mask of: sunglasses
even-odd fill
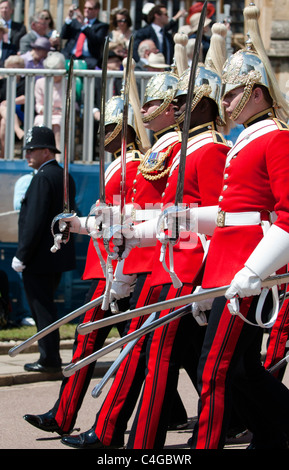
[[[120,23],[125,23],[128,21],[125,19],[120,19],[122,20],[118,20],[115,22]]]
[[[50,20],[50,18],[48,17],[42,17],[43,20]]]

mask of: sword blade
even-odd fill
[[[170,313],[165,316],[153,321],[147,325],[143,325],[137,330],[125,336],[101,349],[81,360],[76,363],[72,363],[67,366],[63,369],[63,374],[66,378],[72,375],[78,370],[93,362],[129,342],[139,338],[149,333],[157,328],[166,324],[182,316],[191,312],[190,304],[183,307]]]
[[[206,0],[203,6],[199,22],[196,38],[194,50],[194,54],[191,66],[186,105],[185,114],[182,132],[182,141],[180,153],[180,157],[178,175],[177,185],[175,199],[175,206],[183,202],[183,198],[184,180],[186,160],[187,148],[188,137],[189,133],[191,116],[191,106],[193,95],[196,74],[199,58],[200,50],[202,39],[202,34],[207,11],[207,0]]]
[[[107,36],[105,40],[103,55],[102,71],[101,86],[101,93],[100,116],[100,121],[99,128],[100,132],[99,139],[99,169],[100,173],[99,178],[99,199],[101,203],[105,204],[105,150],[104,146],[105,138],[105,108],[106,98],[107,76],[107,66],[109,50],[109,37]]]
[[[118,357],[109,368],[100,382],[93,389],[91,394],[93,398],[97,398],[101,393],[103,388],[111,377],[111,376],[115,374],[120,365],[139,340],[139,338],[134,339],[136,340],[132,340],[127,344],[126,345],[121,352]],[[152,323],[155,318],[156,314],[153,314],[149,316],[149,317],[144,323],[142,326],[147,326],[147,325]]]
[[[63,178],[64,178],[63,182],[64,190],[63,201],[63,205],[64,211],[62,212],[69,213],[70,212],[69,193],[69,170],[68,172],[69,165],[68,142],[69,138],[70,118],[71,102],[72,90],[73,70],[74,60],[75,59],[71,58],[68,72],[67,85],[66,97],[65,110],[65,123],[64,146],[64,169]]]
[[[14,357],[21,352],[26,349],[37,341],[59,328],[63,325],[71,321],[75,318],[79,316],[89,310],[101,304],[103,300],[103,295],[95,299],[94,299],[83,306],[71,312],[62,318],[51,324],[40,331],[20,344],[10,349],[8,353],[10,357]]]
[[[152,313],[156,311],[160,311],[165,309],[177,307],[181,305],[197,302],[208,299],[223,296],[230,285],[206,290],[200,293],[193,293],[185,296],[172,299],[142,307],[133,310],[129,310],[120,314],[114,315],[105,319],[94,322],[78,325],[77,329],[80,334],[85,335],[96,329],[111,325],[137,317]],[[262,287],[266,287],[270,288],[276,285],[284,284],[289,282],[289,274],[288,273],[270,277],[262,281]]]
[[[126,61],[125,78],[124,84],[123,101],[123,110],[122,131],[121,154],[121,172],[120,195],[120,205],[121,223],[123,222],[125,201],[126,187],[126,163],[127,141],[128,112],[129,106],[129,96],[130,82],[133,48],[134,38],[135,37],[131,36],[128,48],[128,53]]]
[[[267,370],[271,373],[273,373],[285,366],[289,361],[289,354],[287,355],[277,363]]]

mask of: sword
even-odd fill
[[[99,127],[100,131],[99,142],[99,167],[100,171],[99,182],[99,199],[101,204],[106,204],[105,197],[105,144],[104,146],[105,138],[105,109],[106,97],[107,75],[107,67],[109,48],[109,37],[107,36],[105,40],[103,55],[102,73],[101,86],[101,93],[100,116],[100,122]]]
[[[186,160],[187,148],[188,137],[190,128],[191,112],[191,105],[193,96],[197,67],[199,60],[200,49],[202,40],[202,34],[205,20],[207,12],[207,0],[206,0],[203,6],[199,22],[196,38],[194,49],[194,55],[191,66],[186,104],[185,114],[182,132],[182,141],[181,145],[179,166],[176,192],[175,199],[175,206],[176,206],[183,201],[183,195],[184,181]]]
[[[181,209],[179,205],[182,205],[183,199],[184,181],[187,150],[187,145],[190,127],[191,115],[191,106],[195,84],[195,80],[202,39],[202,33],[207,11],[207,0],[206,0],[203,6],[200,18],[195,42],[194,55],[191,66],[188,87],[184,121],[182,132],[182,141],[181,145],[177,184],[175,196],[175,205],[167,210],[163,211],[163,218],[166,218],[172,210],[177,211]],[[170,275],[175,288],[179,288],[182,284],[173,269],[173,252],[172,247],[178,240],[179,233],[177,220],[174,217],[174,221],[171,234],[168,239],[165,237],[161,247],[160,260],[164,268]],[[165,265],[165,259],[167,244],[169,244],[170,269]]]
[[[130,352],[136,344],[138,342],[139,338],[134,339],[136,340],[131,340],[124,348],[121,352],[117,359],[116,359],[107,371],[103,378],[102,379],[93,389],[91,394],[93,398],[95,398],[99,397],[101,393],[103,388],[111,377],[116,372],[119,367],[121,363]],[[152,313],[149,317],[144,323],[142,326],[146,326],[151,323],[155,320],[156,313]]]
[[[289,361],[289,354],[287,355],[277,363],[267,370],[271,373],[273,373],[285,366]]]
[[[88,334],[96,329],[111,325],[137,317],[149,314],[154,312],[176,307],[186,304],[222,296],[231,285],[224,286],[205,290],[199,293],[193,293],[185,296],[172,299],[131,310],[97,321],[78,325],[77,329],[79,333],[83,335]],[[272,288],[275,285],[281,285],[289,282],[289,273],[269,277],[262,282],[262,287]]]
[[[63,182],[63,213],[60,214],[53,218],[51,225],[51,231],[54,239],[55,235],[54,230],[54,225],[60,220],[67,217],[71,217],[76,215],[75,211],[70,212],[69,191],[69,171],[68,167],[69,165],[68,144],[69,134],[70,118],[71,98],[72,94],[72,90],[73,68],[74,60],[75,59],[71,58],[68,72],[67,87],[66,95],[65,112],[65,126],[64,149],[64,159]],[[62,233],[62,238],[61,236],[62,243],[66,244],[70,238],[70,233],[69,224],[68,222],[65,229]],[[55,243],[51,248],[51,252],[55,253],[59,249]]]
[[[111,287],[113,279],[112,255],[110,252],[109,243],[114,233],[119,231],[119,229],[123,225],[125,214],[125,203],[126,181],[126,163],[127,141],[128,110],[129,106],[129,94],[130,80],[134,38],[131,36],[129,44],[125,75],[123,97],[123,109],[122,130],[121,153],[121,171],[120,194],[120,227],[118,224],[108,228],[104,231],[103,242],[108,255],[107,264],[107,277],[108,281],[104,295],[102,309],[106,311],[109,307],[109,300]],[[124,245],[119,247],[119,253],[121,254],[124,249]]]
[[[153,321],[148,324],[144,324],[137,330],[125,336],[101,349],[81,360],[76,363],[72,363],[67,366],[63,369],[63,374],[66,378],[72,375],[78,370],[110,352],[120,347],[129,342],[139,338],[149,333],[157,328],[166,324],[182,316],[191,312],[191,305],[187,305],[166,315],[165,316]]]
[[[103,295],[93,300],[73,311],[68,314],[40,331],[20,344],[12,348],[8,352],[9,356],[12,357],[16,356],[19,353],[26,349],[32,344],[59,328],[61,326],[71,321],[75,318],[86,312],[88,310],[101,304],[103,299]]]

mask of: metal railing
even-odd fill
[[[45,95],[43,117],[43,124],[51,128],[52,109],[53,101],[53,77],[57,75],[63,76],[62,81],[62,106],[61,143],[60,148],[61,152],[60,161],[64,154],[64,116],[66,92],[66,70],[30,69],[0,69],[0,76],[7,77],[7,90],[6,95],[8,111],[6,121],[6,127],[4,157],[5,160],[12,160],[16,159],[15,150],[15,143],[14,122],[17,75],[25,76],[25,90],[24,123],[23,128],[25,136],[29,128],[33,126],[35,114],[35,97],[34,93],[35,83],[35,76],[45,76]],[[97,155],[95,151],[96,136],[94,134],[94,122],[93,109],[95,106],[95,81],[97,78],[101,79],[101,70],[74,70],[73,74],[71,106],[68,147],[68,154],[70,163],[92,163],[97,160]],[[135,74],[136,79],[139,84],[140,94],[140,101],[142,99],[147,82],[156,72],[141,72],[137,71]],[[113,80],[116,78],[123,78],[123,71],[107,71],[107,92],[106,101],[113,96]],[[81,100],[76,100],[76,82],[78,76],[82,82]],[[106,154],[106,162],[109,162],[111,158],[110,154]],[[21,149],[18,149],[18,158],[22,158]]]

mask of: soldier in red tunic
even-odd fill
[[[223,101],[227,113],[231,119],[245,127],[233,148],[229,151],[225,168],[224,179],[217,212],[217,225],[210,243],[202,285],[203,289],[231,284],[224,297],[215,299],[209,317],[198,373],[200,394],[198,424],[193,436],[193,447],[199,449],[218,449],[224,446],[232,401],[255,436],[254,448],[287,448],[289,413],[289,390],[261,365],[260,356],[263,323],[259,315],[259,301],[263,300],[263,311],[270,313],[276,292],[270,292],[264,300],[265,291],[261,291],[261,280],[283,268],[289,262],[289,198],[288,185],[289,157],[289,137],[288,126],[276,116],[288,119],[288,106],[275,83],[275,79],[264,51],[257,26],[258,11],[253,4],[243,11],[247,17],[250,36],[246,50],[239,51],[230,58],[223,71],[224,94]]]
[[[174,108],[172,102],[178,81],[178,76],[171,72],[157,73],[148,83],[141,110],[145,127],[154,132],[154,144],[144,156],[133,180],[130,193],[126,198],[126,206],[133,205],[134,210],[131,214],[132,221],[136,224],[155,216],[156,211],[160,211],[162,194],[165,189],[169,172],[174,158],[180,148],[180,134],[175,129]],[[145,373],[145,338],[141,338],[132,352],[122,362],[101,408],[91,429],[77,436],[67,436],[62,439],[63,444],[76,448],[98,448],[119,447],[123,445],[127,422],[130,417],[139,396]],[[113,284],[111,300],[120,299],[126,291],[125,278],[129,287],[132,278],[136,281],[135,287],[130,300],[130,308],[138,307],[157,301],[161,287],[152,290],[149,280],[154,261],[154,247],[147,247],[145,242],[123,263],[121,275],[122,285],[118,284],[118,277]],[[124,333],[130,333],[140,326],[146,320],[142,318],[127,322]],[[177,398],[180,408],[182,403]]]
[[[92,377],[95,363],[92,363],[70,377],[63,380],[61,386],[57,402],[49,412],[39,415],[28,414],[24,416],[25,420],[34,426],[44,431],[51,432],[56,432],[61,435],[70,433],[74,426],[78,413]],[[105,149],[114,155],[115,159],[108,167],[105,174],[105,192],[107,204],[113,204],[120,191],[120,157],[123,101],[123,97],[115,96],[106,103],[105,124]],[[104,265],[107,260],[107,253],[104,247],[102,238],[95,238],[91,237],[88,248],[86,263],[82,279],[87,280],[92,280],[91,285],[86,297],[86,303],[99,297],[104,294],[106,285],[106,277],[100,260],[103,259]],[[102,347],[111,327],[100,330],[96,330],[86,337],[76,333],[72,361],[76,362],[86,357]],[[127,138],[126,173],[126,185],[128,193],[140,162],[141,154],[138,148],[138,141],[130,112]],[[87,311],[81,318],[80,323],[99,320],[112,314],[109,309],[106,313],[100,305]],[[80,218],[76,217],[70,220],[71,232],[87,234],[86,223],[86,217]],[[90,232],[97,229],[96,225],[101,219],[90,217],[88,223]],[[122,308],[127,309],[129,293],[126,299],[122,299]],[[119,324],[119,333],[123,334],[123,324]]]
[[[174,391],[178,381],[179,367],[184,366],[196,387],[196,367],[205,330],[200,319],[196,322],[191,314],[180,318],[151,333],[148,340],[146,373],[143,390],[128,442],[128,448],[141,449],[160,449],[164,447],[170,413],[173,408]],[[221,89],[221,78],[213,71],[200,64],[197,70],[192,107],[185,171],[183,203],[185,207],[215,205],[220,193],[226,156],[229,148],[224,138],[216,129],[216,122],[221,123],[219,104]],[[150,281],[152,286],[163,286],[159,300],[165,300],[193,293],[196,286],[196,279],[205,255],[207,238],[189,232],[183,233],[173,248],[174,271],[172,275],[163,268],[160,256],[162,250],[161,243],[157,242],[154,258],[154,267]],[[180,78],[175,98],[175,114],[177,122],[182,129],[187,98],[190,69],[187,69]],[[179,152],[173,162],[165,190],[162,196],[162,211],[174,204],[177,183],[180,154]],[[166,316],[168,310],[157,313],[157,318]],[[170,266],[170,259],[166,256],[166,265]],[[178,286],[176,280],[180,281]]]

